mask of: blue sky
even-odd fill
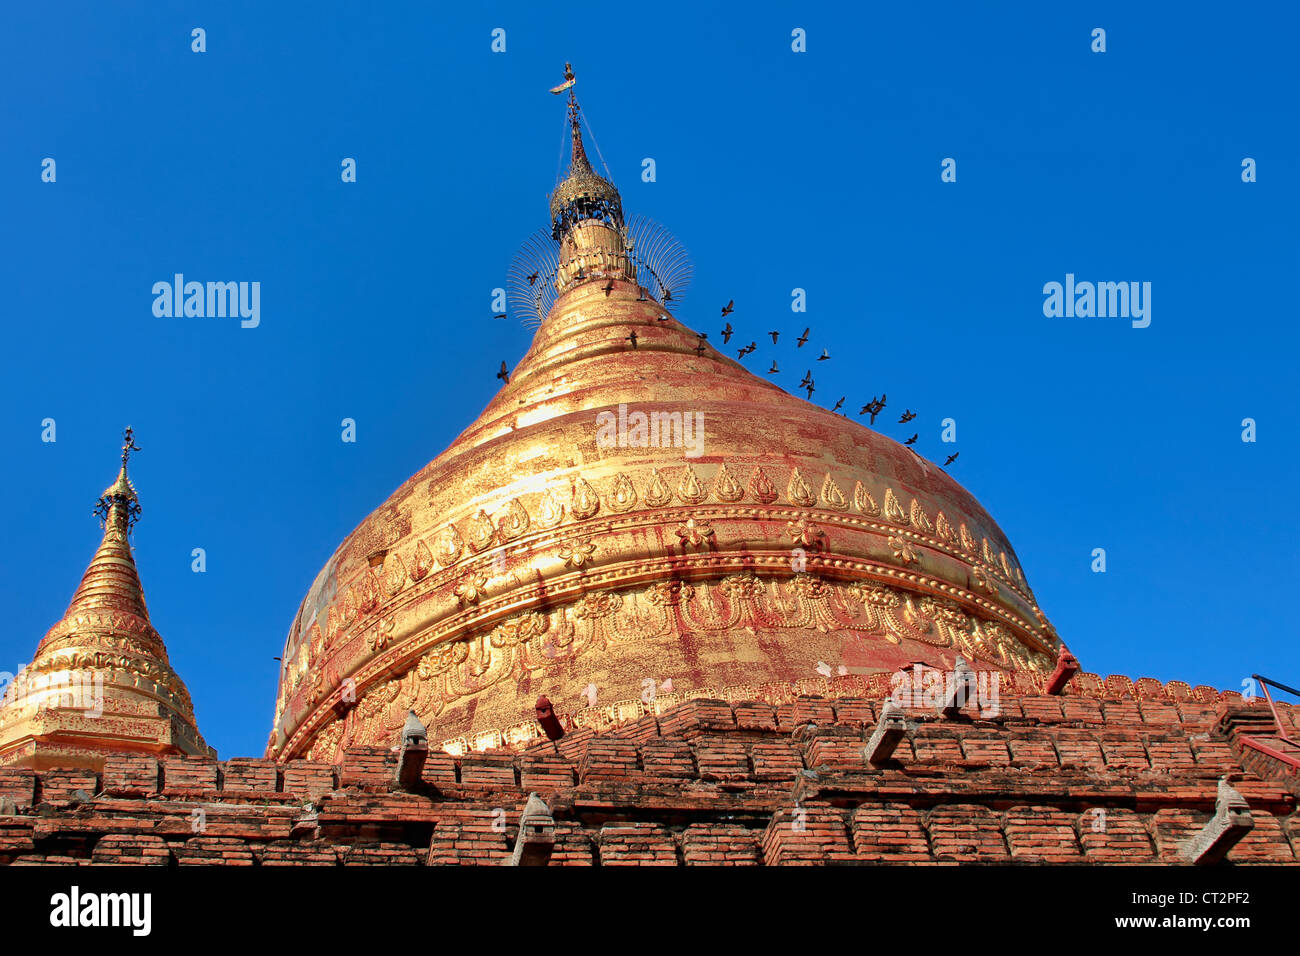
[[[700,4],[578,5],[49,3],[6,7],[0,29],[0,267],[6,347],[0,354],[0,426],[11,505],[0,518],[0,595],[9,622],[0,637],[0,670],[17,671],[65,607],[100,536],[90,508],[114,475],[122,426],[133,424],[142,450],[132,469],[145,511],[134,541],[152,617],[195,701],[201,730],[224,756],[261,754],[272,720],[278,655],[302,594],[344,535],[469,424],[496,391],[495,366],[523,355],[532,334],[517,321],[491,318],[491,300],[520,241],[545,223],[563,130],[563,101],[545,94],[572,60],[584,109],[628,210],[662,221],[690,251],[697,272],[677,317],[716,336],[718,306],[733,298],[746,340],[774,327],[794,328],[789,290],[808,289],[808,323],[834,358],[817,370],[818,399],[860,404],[880,390],[917,411],[922,453],[941,456],[940,420],[957,419],[959,460],[952,472],[994,515],[1015,546],[1041,605],[1088,670],[1237,688],[1252,671],[1296,683],[1292,617],[1298,405],[1295,392],[1297,211],[1296,13],[1285,5],[923,4],[894,9],[758,3],[723,12]],[[261,323],[153,316],[151,286],[179,271],[194,279],[260,281]],[[1152,282],[1152,325],[1140,330],[1121,319],[1044,317],[1042,285],[1065,278]],[[750,363],[761,370],[785,351],[761,347]],[[357,159],[357,183],[340,182],[341,158]],[[957,183],[940,183],[942,158],[957,159]],[[340,442],[342,418],[357,420],[358,442]],[[191,53],[191,28],[206,29],[207,53]],[[207,573],[191,572],[192,548],[207,549]],[[1241,182],[1242,158],[1257,160],[1258,182]],[[57,420],[57,443],[40,441],[42,419]],[[807,30],[807,53],[790,51],[793,28]],[[1107,52],[1090,52],[1093,28],[1107,30]],[[657,182],[641,182],[642,158],[656,159]],[[1096,547],[1107,549],[1107,573],[1089,570]],[[43,158],[56,159],[57,182],[41,182]],[[1257,420],[1258,441],[1240,440],[1245,417]],[[506,53],[489,49],[495,27],[506,29]]]

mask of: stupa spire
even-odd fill
[[[124,432],[120,469],[116,480],[106,488],[96,505],[95,514],[100,517],[104,533],[101,543],[85,572],[68,608],[69,615],[76,611],[97,608],[128,612],[149,620],[142,587],[131,551],[129,535],[141,512],[138,495],[128,475],[128,461],[131,452],[140,450],[134,441],[134,431],[129,425]]]
[[[553,237],[560,243],[559,266],[556,277],[556,288],[560,294],[585,281],[620,279],[635,283],[636,271],[630,255],[620,194],[612,182],[595,172],[586,153],[581,127],[581,111],[575,93],[576,79],[571,64],[565,63],[565,82],[551,89],[552,93],[569,92],[567,110],[571,136],[571,153],[568,173],[549,198]]]
[[[63,617],[43,636],[32,660],[10,684],[0,705],[0,766],[101,768],[107,755],[114,753],[211,754],[198,731],[188,690],[170,665],[164,641],[151,624],[128,536],[142,509],[127,469],[131,453],[139,450],[130,427],[125,430],[119,473],[100,498],[95,510],[103,524],[103,536]]]

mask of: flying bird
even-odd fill
[[[729,300],[728,304],[721,309],[721,316],[725,318],[734,311],[734,300]]]
[[[769,370],[769,374],[774,374],[779,373],[779,369],[777,365],[777,361],[773,360],[771,368]]]
[[[723,337],[724,344],[728,343],[730,338],[734,333],[731,323],[727,322],[721,333]]]
[[[697,338],[702,341],[707,339],[707,333],[697,332]]]
[[[602,287],[607,298],[608,297],[614,286],[613,280],[608,280],[606,284]]]
[[[810,379],[805,387],[807,391],[807,396],[810,401],[812,395],[815,390],[815,386],[813,380]]]
[[[807,371],[799,384],[799,387],[802,388],[807,386],[811,380],[811,372]]]
[[[539,272],[536,271],[527,277],[530,286],[535,284],[539,276]]]
[[[919,436],[919,433],[916,433],[904,442],[905,445],[910,446],[914,444],[917,440]]]
[[[818,357],[818,361],[829,360],[830,356],[828,350],[824,348],[822,355]]]
[[[638,337],[634,329],[626,338],[631,344],[635,350],[637,346]]]
[[[507,317],[507,313],[494,314],[494,318],[503,319]]]
[[[916,413],[906,409],[905,412],[900,419],[898,423],[907,423],[916,417]]]
[[[949,456],[945,462],[945,467],[952,464],[957,458],[960,452],[956,452]]]
[[[831,411],[834,412],[838,411],[842,407],[846,397],[841,397],[834,406]]]
[[[672,300],[672,293],[671,289],[665,289],[664,292],[663,301],[666,303]]]
[[[777,344],[779,333],[779,331],[771,331],[768,333],[772,338],[773,344]]]
[[[870,413],[870,424],[874,424],[877,415],[883,410],[886,405],[886,395],[883,394],[878,398],[873,397],[872,401],[863,407],[859,414]]]
[[[703,341],[699,341],[694,349],[697,356],[702,356],[705,350],[705,346]]]
[[[802,347],[808,341],[810,330],[810,328],[805,328],[802,336],[797,339],[797,347]]]
[[[506,362],[503,360],[501,363],[500,369],[496,375],[496,377],[502,380],[504,384],[509,384],[509,375]]]

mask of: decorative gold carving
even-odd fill
[[[748,493],[761,504],[772,504],[778,497],[778,492],[775,486],[760,466],[756,466],[753,474],[748,484]]]
[[[708,522],[700,521],[692,517],[675,528],[675,532],[684,545],[699,547],[715,534]]]
[[[976,543],[965,523],[962,523],[959,528],[960,543],[963,550],[970,554],[974,554],[976,550]]]
[[[820,497],[823,503],[828,507],[835,510],[846,510],[847,502],[843,494],[829,472],[825,476],[820,492]]]
[[[936,528],[936,535],[945,542],[951,545],[957,543],[957,536],[950,523],[942,511],[938,511],[935,522]]]
[[[410,573],[411,580],[416,583],[426,577],[432,567],[433,558],[426,544],[422,540],[417,542],[412,558]]]
[[[368,645],[372,651],[381,651],[387,648],[391,642],[395,624],[394,616],[389,615],[380,619],[367,639]]]
[[[613,486],[608,498],[609,508],[616,513],[623,513],[634,507],[637,501],[637,494],[633,484],[626,474],[619,472],[614,479]]]
[[[678,640],[686,632],[705,634],[744,631],[814,631],[852,634],[897,645],[907,640],[948,650],[969,659],[1032,674],[1047,674],[1055,664],[1053,656],[1027,648],[1001,623],[976,617],[950,599],[922,595],[881,584],[837,581],[806,573],[793,579],[759,578],[747,572],[692,585],[662,581],[639,588],[589,592],[572,604],[519,615],[499,624],[488,634],[477,633],[430,649],[410,670],[366,691],[357,707],[349,744],[391,746],[410,708],[431,717],[502,682],[511,684],[525,674],[551,667],[556,659],[574,661],[594,652],[617,656],[619,647]],[[640,675],[610,689],[615,701],[592,710],[618,709],[624,719],[633,719],[646,709],[637,709]],[[723,687],[682,688],[679,699],[729,694]],[[499,742],[531,738],[521,724]],[[672,695],[659,695],[654,706],[671,705]],[[343,726],[336,720],[314,738],[318,743],[330,728]],[[782,685],[777,691],[792,697],[790,686]],[[766,696],[774,685],[756,687]],[[496,745],[497,739],[485,731],[487,742]],[[742,698],[755,699],[753,687]],[[471,740],[481,734],[465,730]]]
[[[919,558],[910,541],[900,536],[891,536],[887,541],[892,550],[895,558],[905,565],[917,562]]]
[[[735,502],[741,500],[744,494],[744,489],[727,467],[724,461],[720,466],[713,485],[713,494],[719,500],[725,502]]]
[[[575,538],[562,543],[559,549],[559,557],[563,559],[567,566],[578,569],[588,562],[596,549],[595,545],[585,538]]]
[[[580,476],[576,478],[573,490],[571,510],[574,516],[579,519],[585,519],[595,515],[598,511],[600,506],[599,496],[588,482]]]
[[[506,542],[514,540],[522,536],[528,531],[530,524],[529,514],[517,498],[512,498],[502,511],[496,525],[497,532],[501,541]]]
[[[677,495],[684,502],[688,504],[699,504],[705,500],[707,493],[704,487],[695,474],[694,470],[689,464],[684,467],[684,474],[677,488]]]
[[[998,554],[998,559],[1001,567],[1008,580],[1012,580],[1014,576],[1005,552],[1000,550]]]
[[[486,576],[476,571],[472,571],[464,576],[455,587],[453,592],[461,605],[478,603],[484,595],[487,582]]]
[[[653,468],[650,482],[645,495],[646,505],[652,507],[663,507],[671,502],[672,494],[671,490],[657,468]]]
[[[913,527],[922,532],[928,534],[933,533],[934,527],[923,509],[916,498],[912,498],[910,508],[910,521]]]
[[[858,511],[869,515],[876,516],[880,515],[880,509],[876,501],[866,488],[863,482],[859,480],[855,483],[854,496],[854,506]]]
[[[439,533],[434,542],[434,552],[438,561],[443,567],[447,567],[455,563],[461,555],[464,545],[461,535],[453,524],[449,525]]]
[[[495,527],[484,509],[480,508],[478,512],[467,522],[466,532],[471,549],[476,552],[481,552],[491,545],[495,536]]]
[[[996,568],[997,564],[996,559],[992,552],[988,537],[982,538],[982,554],[983,560],[990,568]]]
[[[792,472],[787,488],[787,497],[792,503],[805,507],[811,507],[816,501],[811,490],[803,477],[799,468],[795,467]]]
[[[557,502],[552,492],[548,490],[543,494],[539,503],[535,524],[541,530],[547,530],[556,526],[562,521],[565,507]]]
[[[818,525],[809,521],[806,517],[802,517],[795,521],[790,521],[787,526],[791,541],[798,546],[814,548],[819,547],[823,543],[825,535]]]
[[[393,596],[400,592],[405,586],[407,578],[407,570],[399,554],[395,551],[389,553],[384,561],[385,588],[388,595]]]
[[[342,603],[341,622],[344,629],[349,627],[356,621],[358,614],[358,607],[351,587],[346,589]]]
[[[978,566],[973,566],[971,572],[971,580],[975,588],[987,594],[991,595],[996,593],[997,587],[992,578],[984,569]]]
[[[891,522],[905,525],[909,523],[909,517],[899,501],[892,488],[887,488],[885,496],[884,517]]]

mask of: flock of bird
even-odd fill
[[[859,416],[869,416],[869,424],[874,426],[877,418],[886,408],[887,395],[883,393],[860,407]],[[729,319],[735,307],[734,299],[721,308],[721,317],[725,324],[720,333],[725,346],[737,332]],[[798,386],[805,391],[810,402],[816,389],[815,380],[810,369],[805,373]],[[758,349],[756,341],[739,348],[737,358],[742,361]],[[706,349],[707,333],[697,332],[697,344],[694,349],[695,353],[702,356]],[[796,348],[801,349],[810,341],[811,327],[806,327],[796,339]],[[506,363],[503,359],[496,377],[508,385],[509,373]],[[848,417],[848,413],[840,411],[848,396],[841,396],[829,411]],[[898,423],[905,424],[916,418],[918,414],[906,407]],[[626,338],[632,348],[637,349],[640,337],[633,329]],[[919,439],[919,433],[915,433],[901,443],[911,449]],[[958,459],[959,451],[948,455],[943,467],[951,466]],[[828,349],[824,348],[815,361],[827,361],[831,359]],[[781,334],[778,329],[767,332],[775,346]],[[774,358],[767,374],[780,374],[778,363]],[[607,297],[612,290],[613,282],[609,280],[603,288]],[[658,318],[659,323],[669,321],[669,315],[661,313]],[[671,299],[671,293],[665,290],[664,299],[665,303]],[[645,294],[642,289],[639,301],[645,301]],[[505,317],[497,314],[496,319]],[[530,282],[536,277],[530,276]]]

